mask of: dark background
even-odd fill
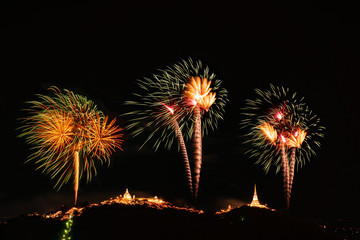
[[[246,149],[239,127],[240,111],[245,99],[254,97],[253,88],[267,89],[270,83],[287,87],[303,96],[314,112],[319,115],[326,129],[321,148],[308,164],[295,175],[291,209],[291,213],[311,218],[342,217],[356,217],[359,211],[360,179],[359,175],[360,163],[358,155],[359,142],[359,96],[358,91],[359,71],[359,47],[360,37],[355,8],[348,6],[313,4],[303,2],[297,5],[274,3],[240,3],[236,5],[171,1],[160,4],[135,2],[131,4],[115,2],[91,3],[78,4],[54,3],[15,3],[11,6],[0,8],[1,43],[1,106],[0,217],[9,217],[33,211],[46,212],[57,208],[64,203],[71,206],[73,198],[72,183],[68,184],[58,192],[52,188],[54,182],[35,168],[33,164],[23,164],[30,152],[23,139],[16,138],[20,124],[17,119],[24,116],[25,101],[36,99],[34,93],[46,94],[49,86],[55,85],[89,97],[107,114],[118,119],[118,123],[124,128],[125,122],[119,115],[124,113],[123,101],[131,99],[131,92],[136,91],[135,80],[152,74],[158,69],[190,57],[202,60],[223,82],[230,94],[224,122],[220,123],[218,130],[203,139],[203,164],[199,194],[199,205],[206,209],[218,209],[230,203],[234,206],[252,200],[253,184],[257,183],[259,199],[273,208],[282,209],[283,205],[281,176],[271,172],[267,175],[245,153]],[[101,168],[97,177],[88,185],[83,181],[80,186],[79,201],[97,201],[123,193],[126,187],[133,193],[143,195],[157,195],[181,205],[186,197],[186,189],[180,157],[175,150],[154,152],[150,145],[138,152],[140,141],[126,137],[124,151],[113,154],[111,168]]]

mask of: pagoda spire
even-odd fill
[[[263,206],[259,203],[256,189],[256,184],[254,184],[254,193],[252,201],[250,204],[250,207],[256,207]]]
[[[261,205],[258,199],[256,187],[256,184],[254,184],[254,193],[252,201],[249,205],[248,203],[247,206],[252,207],[263,208],[268,209],[272,211],[276,211],[275,210],[267,207],[265,203],[264,206],[262,203]]]
[[[126,189],[126,190],[124,194],[123,198],[127,200],[132,200],[131,196],[127,188]]]

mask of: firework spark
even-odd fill
[[[174,108],[163,103],[160,103],[171,113],[169,114],[174,115]]]
[[[304,98],[298,98],[296,93],[290,93],[289,89],[270,85],[270,90],[263,91],[255,88],[255,91],[258,96],[255,100],[247,100],[246,107],[242,109],[244,118],[240,122],[242,128],[246,128],[248,132],[245,136],[247,138],[246,143],[250,145],[248,152],[250,156],[257,159],[256,163],[261,164],[267,173],[273,165],[278,173],[281,169],[283,173],[284,191],[286,199],[287,207],[289,207],[290,198],[295,168],[301,168],[315,153],[314,147],[320,147],[318,139],[323,137],[323,133],[324,127],[320,125],[320,120],[309,108],[304,102]]]
[[[74,176],[75,205],[76,205],[79,182],[84,172],[86,173],[88,182],[91,180],[93,171],[96,175],[96,169],[94,159],[100,160],[101,164],[104,160],[109,162],[109,157],[117,148],[121,149],[122,139],[121,128],[115,126],[115,119],[108,124],[107,119],[101,111],[97,110],[96,105],[85,97],[66,90],[62,93],[58,88],[54,87],[49,89],[55,94],[52,97],[43,95],[39,95],[40,101],[30,101],[31,107],[29,110],[30,117],[23,119],[22,133],[18,137],[24,137],[26,141],[35,151],[30,156],[28,161],[34,161],[38,165],[37,169],[42,169],[46,174],[50,174],[51,178],[58,178],[55,186],[59,189]]]
[[[180,148],[180,151],[183,158],[184,167],[185,169],[185,173],[187,177],[188,187],[191,195],[192,193],[193,195],[193,187],[191,174],[191,170],[188,158],[186,147],[182,133],[178,123],[176,120],[177,119],[172,119],[172,126],[173,124],[175,130],[175,134],[177,137]],[[174,115],[174,108],[170,106],[163,104],[166,109],[173,115]]]

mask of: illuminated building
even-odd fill
[[[259,200],[258,199],[256,188],[256,184],[254,184],[254,193],[252,201],[249,205],[248,203],[248,206],[252,207],[265,208],[269,208],[265,205],[260,204]]]

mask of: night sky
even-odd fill
[[[16,137],[20,132],[16,130],[21,124],[17,119],[24,116],[25,101],[36,99],[35,94],[47,94],[47,88],[54,85],[86,96],[95,101],[100,109],[112,117],[117,117],[118,124],[123,127],[127,124],[119,115],[126,111],[123,102],[132,98],[131,93],[136,91],[135,80],[152,75],[156,70],[190,57],[201,60],[223,81],[223,85],[229,92],[229,103],[226,109],[225,120],[219,124],[218,130],[203,138],[203,161],[199,193],[199,205],[205,208],[218,208],[252,201],[253,183],[257,184],[259,200],[273,208],[282,209],[284,205],[281,176],[272,171],[267,175],[245,153],[244,139],[238,125],[245,99],[254,97],[254,88],[267,89],[270,83],[287,87],[304,97],[309,106],[319,115],[326,129],[321,148],[306,166],[295,174],[291,206],[292,213],[307,217],[356,217],[360,207],[354,205],[360,202],[359,123],[359,55],[360,30],[350,6],[297,5],[248,3],[235,5],[202,3],[186,4],[181,1],[156,5],[139,3],[125,4],[119,1],[96,4],[20,4],[0,9],[1,43],[1,114],[0,134],[1,138],[0,187],[0,218],[14,216],[33,211],[49,211],[57,208],[63,203],[71,205],[73,200],[72,183],[68,184],[58,192],[53,189],[54,181],[36,169],[33,164],[23,164],[30,152],[24,140]],[[125,135],[124,151],[113,154],[111,168],[101,167],[98,174],[89,185],[81,181],[78,201],[97,201],[123,193],[126,187],[135,194],[157,195],[180,205],[186,196],[186,187],[180,155],[175,150],[154,152],[150,145],[137,152],[140,142]]]

